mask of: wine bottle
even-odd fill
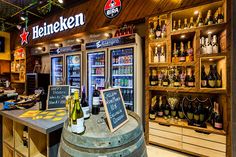
[[[154,23],[152,22],[150,22],[150,24],[149,28],[150,26],[149,31],[149,39],[151,39],[151,40],[155,39],[154,25]]]
[[[205,70],[205,66],[203,65],[202,64],[201,71],[201,86],[202,88],[206,88],[207,86],[207,81],[208,83],[207,76]]]
[[[99,102],[100,97],[100,93],[97,88],[97,86],[95,83],[95,88],[93,93],[92,106],[92,114],[95,115],[99,114],[100,110],[100,100]]]
[[[215,102],[214,101],[215,107],[215,111],[214,118],[213,123],[214,121],[213,125],[214,123],[213,127],[216,129],[221,130],[223,129],[223,120],[221,115],[219,111],[219,104]]]
[[[194,27],[193,17],[190,18],[190,23],[189,27],[191,28],[195,28]]]
[[[188,46],[187,51],[188,57],[188,61],[192,62],[193,60],[194,62],[194,55],[193,48],[191,48],[191,41],[188,41]]]
[[[185,68],[182,67],[182,69],[180,73],[181,73],[180,76],[181,86],[184,87],[185,87],[185,83],[186,77]]]
[[[179,62],[185,62],[186,61],[186,57],[184,49],[184,44],[185,43],[181,42],[181,47],[180,51]]]
[[[221,77],[222,73],[222,70],[220,70],[221,75],[220,75],[217,70],[217,66],[218,65],[214,64],[214,71],[216,78],[216,88],[221,88],[222,86],[222,75]]]
[[[203,26],[203,23],[202,12],[199,12],[198,21],[197,25],[198,27]]]
[[[175,72],[174,81],[174,87],[180,87],[181,86],[181,82],[179,72],[177,68],[176,68]]]
[[[158,72],[158,86],[162,86],[163,78],[163,72],[161,70],[159,74]]]
[[[26,126],[24,126],[23,131],[23,136],[22,140],[23,142],[23,146],[28,147],[28,127]]]
[[[166,21],[164,19],[163,22],[162,29],[161,38],[165,38],[166,36]]]
[[[167,70],[166,72],[163,79],[163,85],[164,87],[168,87],[169,85],[169,80]]]
[[[181,99],[182,101],[181,97],[179,102],[178,109],[178,116],[180,119],[184,119],[184,113],[182,107],[182,103]]]
[[[207,80],[208,80],[208,84],[209,88],[215,88],[216,86],[216,78],[214,72],[213,65],[210,65],[210,70]]]
[[[157,77],[157,73],[155,69],[151,69],[150,83],[151,86],[156,86],[157,84],[158,78]]]
[[[194,114],[193,118],[194,116],[193,120],[194,118],[194,123],[198,125],[199,123],[200,125],[200,109],[199,111],[200,107],[201,106],[197,105],[194,107]]]
[[[190,73],[189,74],[188,82],[186,83],[188,83],[188,87],[194,87],[195,85],[195,78],[194,73],[192,68],[189,68]]]
[[[160,61],[160,63],[165,63],[166,61],[165,52],[164,45],[162,45],[161,48]]]
[[[176,21],[173,21],[172,31],[176,31],[177,30],[176,25]]]
[[[185,18],[184,21],[184,29],[188,29],[188,25],[187,18]]]
[[[155,95],[152,99],[152,101],[149,113],[149,119],[151,120],[155,120],[156,116],[156,109],[155,111],[156,99],[157,99]]]
[[[82,109],[80,105],[79,97],[79,93],[78,90],[75,90],[74,95],[74,105],[72,113],[72,121],[73,121],[71,129],[72,131],[73,132],[77,134],[81,134],[80,135],[84,133],[85,132],[84,121],[84,117]]]
[[[164,106],[164,114],[167,118],[170,114],[170,106],[167,101],[166,96],[163,96],[162,99],[162,106]]]
[[[190,121],[194,120],[193,119],[193,110],[192,103],[191,100],[188,104],[187,109],[187,116]]]
[[[206,45],[207,43],[206,48],[206,53],[208,54],[212,54],[213,53],[213,49],[211,41],[211,35],[209,32],[207,41]]]
[[[159,61],[158,47],[156,45],[154,53],[154,63],[158,63]]]
[[[178,58],[178,52],[176,48],[176,43],[174,43],[172,54],[172,62],[176,63],[177,62],[178,62],[177,56]]]
[[[164,113],[163,109],[164,110],[163,108],[162,97],[161,95],[159,98],[159,101],[157,111],[157,116],[159,117],[163,117]]]
[[[206,54],[207,50],[206,49],[206,42],[204,37],[202,37],[201,40],[201,54]],[[208,40],[208,39],[207,38],[207,40]]]
[[[203,105],[200,103],[199,104],[199,109],[200,119],[199,120],[200,124],[203,124],[205,120],[205,113]]]
[[[178,20],[178,23],[177,30],[181,30],[181,20]]]
[[[156,39],[162,38],[161,37],[161,27],[159,22],[159,18],[157,21],[156,32]]]
[[[220,6],[218,9],[218,15],[217,20],[218,22],[217,23],[219,24],[224,22],[224,16],[222,10],[222,8]]]
[[[218,18],[217,20],[218,16],[218,9],[217,9],[214,15],[213,22],[214,20],[214,24],[218,24]]]
[[[212,44],[213,48],[213,52],[211,53],[219,53],[219,48],[217,38],[216,34],[215,36],[214,34]]]
[[[209,25],[213,24],[213,22],[212,11],[210,10],[208,11],[209,17],[208,18],[207,25]]]
[[[82,86],[82,95],[81,104],[84,116],[84,119],[88,119],[90,117],[90,113],[89,106],[86,100],[85,87],[86,86]]]

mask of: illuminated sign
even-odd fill
[[[56,33],[60,32],[77,27],[81,26],[85,24],[85,17],[83,13],[81,13],[74,16],[71,16],[67,18],[65,18],[62,16],[60,17],[58,21],[54,22],[55,23],[47,24],[45,21],[42,27],[38,26],[38,25],[33,27],[33,38],[31,39],[35,39],[39,38]]]
[[[105,5],[104,8],[104,12],[105,16],[111,19],[116,17],[117,16],[118,16],[121,11],[122,7],[121,6],[121,0],[108,0]]]
[[[26,31],[24,27],[23,30],[22,34],[20,34],[21,41],[21,45],[26,44],[28,44],[28,40],[29,32]]]

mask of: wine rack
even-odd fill
[[[166,14],[149,17],[146,23],[147,27],[146,51],[145,55],[146,61],[145,72],[145,79],[146,117],[145,116],[146,125],[145,130],[146,140],[151,143],[185,152],[195,155],[220,156],[226,156],[229,152],[229,148],[225,148],[229,141],[228,128],[230,116],[228,112],[229,110],[230,97],[228,96],[230,83],[229,76],[229,69],[228,65],[230,65],[229,54],[229,39],[227,37],[229,34],[227,23],[227,1],[217,1],[205,5],[183,10],[179,10]],[[157,95],[164,95],[167,94],[183,94],[196,97],[200,96],[213,97],[217,99],[216,101],[220,104],[223,117],[223,130],[217,130],[207,121],[205,128],[194,126],[190,126],[186,120],[175,122],[165,118],[157,117],[153,120],[149,120],[149,113],[153,97]],[[194,87],[177,86],[179,87],[171,86],[165,87],[158,84],[153,86],[150,82],[150,74],[153,69],[157,69],[157,72],[171,67],[180,68],[192,67],[194,70],[195,83]],[[196,12],[201,12],[205,23],[206,14],[210,9],[214,17],[216,11],[222,12],[224,17],[220,22],[214,22],[208,25],[204,24],[200,26],[194,25],[193,27],[184,29],[183,25],[186,17],[189,25],[190,18],[193,17],[194,23],[197,19]],[[201,86],[202,65],[204,65],[206,74],[208,75],[210,70],[211,65],[215,67],[220,76],[220,85],[213,88]],[[150,29],[153,22],[155,27],[155,22],[159,18],[161,20],[165,19],[166,27],[166,37],[158,39],[153,38],[153,35],[150,35]],[[215,52],[213,53],[209,51],[203,54],[202,48],[209,45],[202,45],[200,41],[201,38],[213,40],[213,35],[218,49],[211,50]],[[161,47],[163,44],[165,47],[165,51],[166,63],[154,62],[155,47]],[[180,54],[176,55],[174,54],[175,49],[180,49],[181,45],[183,45],[186,56],[190,57],[188,52],[194,53],[191,59],[180,59]],[[173,30],[173,24],[175,20],[176,25],[178,25],[178,20],[181,20],[182,27],[178,30]],[[217,147],[213,148],[204,144],[208,142],[204,140],[209,140]],[[220,141],[215,140],[215,136],[219,137]],[[192,135],[186,135],[190,132],[194,132]],[[222,147],[218,149],[218,143]],[[191,140],[187,137],[191,136]]]

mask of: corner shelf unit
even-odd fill
[[[196,7],[183,10],[176,11],[162,15],[153,16],[148,18],[146,22],[146,26],[148,29],[146,32],[146,49],[145,56],[146,60],[145,71],[145,106],[145,135],[147,143],[158,145],[195,155],[220,156],[226,156],[230,152],[230,148],[225,146],[230,144],[230,138],[228,129],[230,116],[229,109],[230,98],[229,91],[230,80],[228,79],[230,73],[229,44],[230,39],[228,38],[229,34],[227,20],[227,6],[230,3],[226,0],[219,1]],[[217,100],[222,108],[223,120],[223,130],[217,130],[207,123],[207,128],[202,128],[193,126],[189,126],[186,120],[175,122],[158,117],[154,120],[149,120],[149,111],[153,95],[154,96],[168,95],[169,94],[174,95],[178,94],[183,95],[206,96],[204,97],[214,96]],[[151,69],[156,68],[157,70],[170,67],[194,67],[195,81],[195,87],[188,88],[186,87],[173,87],[151,86],[149,80]],[[219,24],[206,25],[204,26],[172,31],[172,26],[174,19],[177,23],[180,18],[183,26],[184,17],[188,19],[188,24],[191,16],[194,16],[194,21],[196,21],[196,15],[194,15],[194,10],[202,11],[204,19],[208,10],[211,9],[214,13],[218,7],[222,7],[224,18],[224,22]],[[175,40],[185,40],[180,38],[183,34],[188,41],[190,40],[194,52],[193,61],[189,62],[176,62],[172,61],[172,53]],[[217,65],[217,71],[222,71],[222,88],[201,88],[201,65],[204,65],[207,74],[209,70],[209,65],[213,64],[213,63]],[[208,32],[212,32],[212,35],[217,35],[220,51],[220,53],[214,54],[201,54],[200,39],[202,37],[207,37]],[[165,18],[166,24],[166,38],[162,39],[150,39],[149,32],[150,22],[156,22],[158,17],[161,19]],[[161,45],[166,43],[166,63],[153,63],[154,46]],[[215,147],[207,146],[210,144]],[[189,132],[193,132],[193,134],[188,134]]]

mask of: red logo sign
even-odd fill
[[[112,18],[116,18],[114,17],[118,16],[121,11],[122,7],[121,6],[121,0],[108,0],[105,5],[104,8],[104,12],[105,16],[111,19]]]
[[[25,31],[25,28],[23,28],[23,31],[21,35],[20,34],[21,41],[21,45],[25,44],[23,43],[28,44],[28,38],[29,32]]]

